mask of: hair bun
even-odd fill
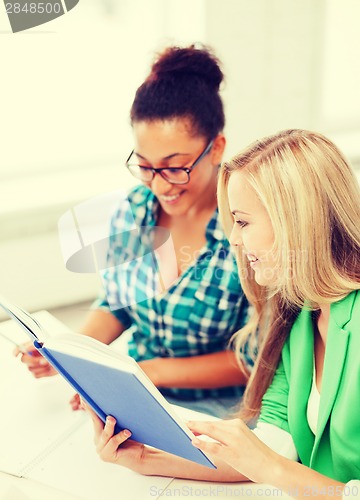
[[[183,76],[189,78],[193,77],[201,79],[205,82],[212,88],[217,91],[223,79],[223,74],[220,68],[219,60],[214,56],[209,48],[204,46],[197,48],[193,44],[189,47],[184,48],[176,47],[170,47],[160,54],[154,63],[147,81],[162,80],[173,80],[178,79]]]

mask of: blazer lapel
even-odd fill
[[[290,427],[293,431],[293,438],[300,458],[303,463],[310,463],[311,452],[314,442],[314,436],[308,424],[307,415],[307,405],[312,383],[313,365],[313,352],[314,342],[312,321],[310,310],[304,308],[300,313],[296,321],[293,326],[290,337],[290,351],[291,355],[290,364],[291,369],[290,374],[291,379],[289,392],[288,409],[288,418]]]
[[[327,423],[335,401],[342,375],[343,367],[346,358],[346,354],[348,345],[349,333],[346,329],[346,325],[351,317],[351,313],[356,295],[355,291],[339,302],[332,304],[330,311],[330,317],[327,336],[322,383],[322,390],[320,400],[319,416],[318,420],[316,436],[312,456],[312,460],[317,451],[318,446]]]

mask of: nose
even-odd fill
[[[232,246],[242,246],[243,244],[243,242],[241,234],[241,228],[235,223],[234,223],[229,237],[229,241]]]
[[[158,173],[156,173],[150,184],[151,190],[155,193],[160,194],[168,190],[169,190],[169,186],[173,185],[167,181]]]

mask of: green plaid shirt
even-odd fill
[[[153,249],[151,231],[155,227],[159,205],[157,198],[147,187],[140,185],[130,192],[127,199],[122,202],[112,218],[107,268],[102,273],[104,292],[94,306],[111,311],[124,326],[131,329],[132,336],[128,346],[129,355],[138,361],[159,357],[182,357],[213,353],[227,349],[228,340],[234,332],[244,325],[247,319],[248,305],[240,285],[235,261],[221,228],[216,209],[206,229],[206,243],[195,262],[164,290],[159,287],[159,270]],[[244,388],[236,386],[216,389],[161,389],[163,394],[177,398],[194,400],[209,397],[219,397],[241,395]],[[252,368],[252,359],[245,348],[243,361],[248,368]],[[142,231],[142,248],[139,253],[139,231]]]

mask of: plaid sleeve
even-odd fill
[[[104,291],[103,290],[99,292],[98,296],[93,303],[91,307],[92,310],[100,309],[113,314],[124,327],[126,330],[130,327],[132,323],[132,319],[128,313],[125,309],[121,309],[113,310],[110,307],[108,302]]]
[[[252,371],[256,359],[258,354],[258,330],[256,333],[249,336],[249,337],[242,347],[240,353],[240,357],[246,369],[250,372]],[[244,302],[245,300],[247,305],[246,307],[246,311],[244,314],[244,321],[241,327],[242,327],[249,321],[252,311],[252,307],[249,305],[244,295]]]
[[[128,240],[132,230],[136,227],[135,223],[145,214],[145,208],[148,192],[141,186],[137,186],[128,193],[128,197],[120,202],[118,207],[111,219],[108,244],[107,259],[107,268],[100,274],[104,285],[100,291],[97,298],[92,305],[92,309],[101,309],[112,313],[122,324],[126,329],[130,327],[133,321],[128,308],[125,307],[119,308],[110,307],[109,298],[117,292],[119,285],[115,278],[117,274],[109,271],[117,266],[117,258],[115,248],[122,248],[123,256],[125,260],[124,254],[128,246]],[[136,206],[136,213],[134,209]]]

